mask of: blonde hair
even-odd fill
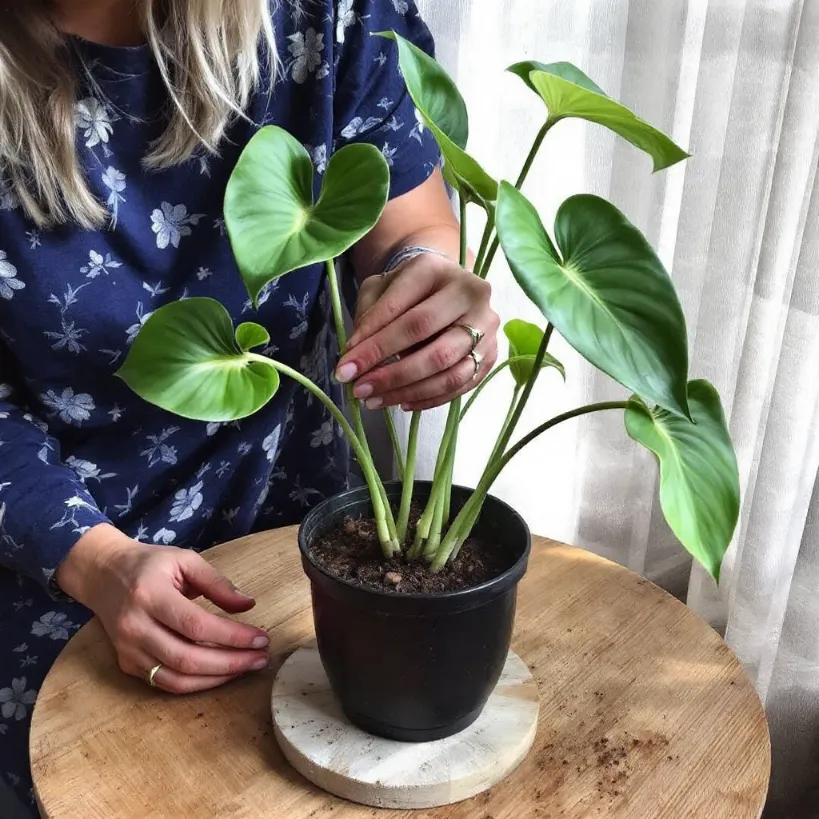
[[[71,222],[88,229],[104,227],[111,215],[91,191],[76,150],[75,123],[78,79],[84,70],[74,40],[57,29],[50,16],[51,0],[28,0],[5,5],[0,32],[0,208],[19,204],[36,226],[46,228]],[[278,68],[269,0],[140,0],[144,33],[165,85],[168,99],[167,126],[142,161],[146,169],[163,169],[184,163],[203,150],[216,155],[229,123],[242,114],[259,81],[265,50],[269,57],[272,76]]]

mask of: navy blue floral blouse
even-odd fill
[[[223,302],[237,322],[253,317],[271,332],[269,352],[330,389],[329,376],[336,358],[321,265],[304,269],[274,282],[262,295],[255,315],[234,263],[221,216],[225,185],[241,150],[260,125],[276,123],[305,144],[320,175],[334,148],[362,140],[380,147],[392,170],[392,197],[407,192],[426,180],[439,160],[437,147],[417,116],[399,72],[395,44],[369,32],[393,28],[431,54],[434,45],[411,0],[315,0],[298,12],[283,2],[275,20],[282,76],[263,83],[248,112],[251,122],[236,121],[216,157],[201,155],[182,167],[154,173],[144,171],[140,161],[163,127],[164,89],[148,48],[111,48],[78,41],[76,45],[93,76],[76,101],[76,140],[92,189],[111,211],[110,228],[90,233],[70,226],[43,233],[26,220],[10,189],[0,180],[0,771],[26,803],[30,800],[27,746],[28,725],[37,690],[58,651],[91,613],[54,593],[53,572],[87,528],[108,521],[141,542],[201,548],[255,531],[297,521],[308,507],[344,485],[349,468],[346,447],[320,403],[289,384],[257,416],[232,424],[186,422],[140,400],[114,374],[143,323],[162,304],[189,296],[209,296]]]

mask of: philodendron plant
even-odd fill
[[[183,417],[221,423],[252,415],[276,394],[282,376],[293,379],[324,403],[349,440],[371,494],[374,519],[385,556],[427,561],[434,573],[453,561],[478,519],[486,496],[501,471],[524,446],[564,421],[598,411],[623,410],[627,434],[655,454],[661,471],[660,500],[665,518],[684,547],[716,578],[738,518],[739,490],[736,460],[717,391],[705,380],[690,381],[685,319],[672,281],[645,238],[614,205],[594,195],[572,195],[560,206],[551,236],[520,189],[549,131],[566,118],[579,118],[604,126],[651,156],[656,172],[688,157],[668,137],[613,100],[577,68],[567,63],[521,62],[509,68],[544,102],[547,115],[515,184],[495,181],[467,151],[468,121],[465,103],[452,81],[435,60],[392,31],[378,35],[397,41],[401,70],[420,117],[434,135],[443,154],[443,175],[459,196],[461,221],[461,265],[466,265],[467,206],[481,209],[487,221],[473,273],[485,278],[500,246],[518,284],[546,318],[545,328],[515,319],[505,326],[510,353],[463,406],[460,398],[450,404],[429,501],[418,521],[413,542],[407,540],[420,415],[412,414],[406,454],[392,433],[404,489],[399,508],[392,509],[370,453],[358,403],[348,392],[351,422],[329,396],[297,370],[252,350],[269,343],[268,331],[253,321],[234,326],[226,309],[213,299],[191,298],[160,307],[143,326],[118,374],[144,399]],[[305,147],[281,128],[264,127],[250,140],[227,186],[224,217],[239,270],[254,304],[265,286],[277,278],[313,263],[324,263],[340,349],[347,344],[335,262],[376,224],[389,197],[389,166],[379,150],[368,144],[352,144],[337,150],[327,165],[317,202],[313,196],[314,168]],[[566,371],[547,349],[555,331],[592,364],[632,392],[631,398],[580,407],[548,420],[520,437],[519,422],[543,368]],[[508,369],[514,385],[510,407],[474,493],[453,518],[449,511],[458,426],[489,381]]]

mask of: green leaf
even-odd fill
[[[608,128],[651,156],[654,162],[655,172],[669,167],[689,157],[688,153],[674,143],[669,137],[640,118],[623,105],[612,100],[582,71],[569,63],[546,64],[530,61],[512,65],[509,70],[517,75],[546,103],[550,118],[555,121],[565,118],[579,118],[602,125]]]
[[[517,361],[509,365],[510,370],[517,385],[522,386],[526,384],[531,375],[536,357],[544,336],[544,331],[534,324],[518,319],[513,319],[505,324],[504,331],[509,343],[509,357],[525,357],[524,361]],[[551,367],[559,371],[565,381],[566,376],[563,364],[546,351],[541,368]]]
[[[249,323],[240,325],[235,336],[231,319],[226,309],[217,301],[207,298],[191,298],[170,303],[154,312],[142,327],[117,375],[136,393],[146,401],[185,418],[210,422],[226,422],[246,417],[256,412],[274,396],[279,387],[279,375],[271,365],[246,351],[251,347],[267,343],[270,334],[260,325]]]
[[[468,137],[468,116],[465,103],[457,87],[438,62],[412,43],[393,31],[382,31],[373,34],[395,41],[398,46],[400,67],[410,95],[420,115],[435,137],[445,161],[444,172],[446,180],[464,195],[485,207],[496,199],[498,185],[465,150]]]
[[[242,350],[246,352],[255,347],[266,345],[270,342],[270,335],[266,328],[254,322],[246,322],[239,325],[236,330],[235,337],[237,342]]]
[[[389,169],[385,158],[375,146],[362,143],[345,146],[332,156],[326,168],[318,201],[314,203],[313,166],[309,155],[301,143],[278,126],[266,126],[254,136],[243,151],[227,185],[224,207],[225,222],[238,268],[254,304],[262,288],[273,280],[291,271],[340,256],[370,231],[381,216],[389,195]]]
[[[532,204],[510,184],[502,181],[497,206],[497,230],[505,254],[517,282],[568,343],[594,365],[638,395],[681,416],[688,417],[687,396],[688,351],[685,319],[670,277],[643,235],[611,204],[593,195],[577,195],[566,200],[558,211],[555,224],[556,250]]]
[[[506,70],[517,75],[534,93],[539,94],[538,90],[532,81],[531,76],[534,71],[552,74],[567,81],[599,95],[607,97],[604,91],[580,69],[568,62],[559,62],[547,64],[536,61],[522,61],[511,66]]]
[[[740,503],[740,494],[737,462],[718,393],[710,383],[700,380],[689,382],[688,393],[694,424],[659,408],[649,409],[637,396],[633,397],[625,414],[626,429],[630,437],[654,453],[660,465],[660,501],[665,518],[675,535],[696,560],[718,581],[722,560],[732,538],[738,519]]]

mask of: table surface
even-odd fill
[[[521,585],[514,648],[531,667],[539,685],[541,706],[537,740],[527,759],[508,779],[474,800],[414,814],[420,819],[487,819],[615,817],[625,819],[759,819],[769,780],[770,746],[766,721],[758,698],[741,665],[717,634],[680,602],[637,575],[585,551],[536,538],[528,572]],[[295,819],[387,817],[406,814],[349,804],[317,789],[289,768],[276,744],[271,726],[270,692],[275,673],[290,652],[313,638],[309,588],[299,563],[295,528],[247,537],[209,550],[207,558],[257,599],[257,607],[243,618],[271,632],[270,669],[211,692],[185,697],[167,695],[121,673],[100,624],[94,619],[69,642],[41,688],[33,719],[31,750],[35,789],[44,819],[205,819]]]

